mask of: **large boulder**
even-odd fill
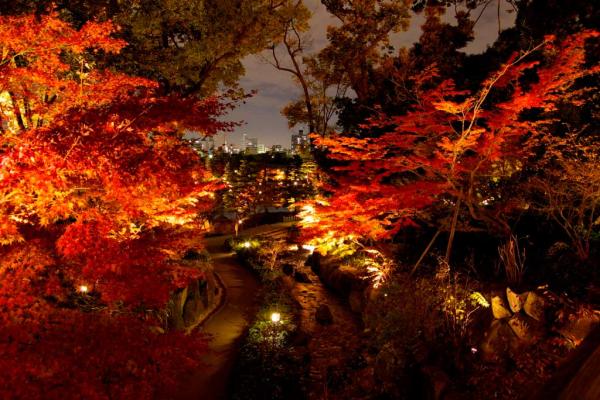
[[[482,342],[479,347],[481,351],[481,357],[483,361],[494,363],[498,363],[504,360],[507,356],[511,341],[512,341],[515,336],[512,330],[504,320],[494,320],[485,334]]]
[[[544,329],[540,322],[526,315],[520,314],[515,314],[508,322],[508,324],[517,337],[523,342],[527,344],[533,344],[539,341],[544,335]]]
[[[491,303],[492,311],[494,318],[499,319],[509,318],[513,314],[509,310],[507,305],[503,298],[499,296],[493,296]]]
[[[282,266],[282,271],[285,275],[290,276],[294,273],[295,268],[293,267],[295,266],[290,263],[284,263]]]
[[[383,295],[385,296],[385,293],[382,294],[382,292],[379,288],[375,288],[371,285],[369,285],[365,288],[364,293],[364,295],[367,300],[367,303],[371,303],[375,301],[378,298]]]
[[[318,275],[320,271],[321,265],[321,254],[317,252],[313,252],[307,259],[305,263],[305,265],[310,267],[313,272]]]
[[[315,314],[315,318],[318,323],[322,325],[327,325],[333,323],[333,317],[331,312],[329,306],[322,304],[317,309]]]
[[[183,313],[183,318],[185,326],[189,327],[195,324],[204,310],[204,306],[199,296],[189,296],[184,304]]]
[[[506,295],[508,302],[509,307],[512,312],[516,313],[520,312],[523,307],[525,301],[527,297],[528,293],[518,294],[514,292],[509,288],[507,286],[506,291]]]
[[[363,312],[365,305],[365,298],[364,291],[360,289],[352,289],[348,298],[348,302],[352,311],[358,313]]]
[[[587,336],[600,322],[600,312],[581,306],[575,309],[571,308],[566,308],[560,311],[558,315],[557,330],[562,336],[568,339],[577,345],[583,341]]]
[[[361,281],[360,277],[353,275],[350,271],[341,269],[340,266],[340,260],[335,258],[329,258],[322,261],[320,271],[318,275],[326,286],[327,286],[335,291],[343,297],[347,298],[355,283]]]
[[[207,281],[194,280],[188,287],[188,293],[183,308],[183,320],[186,327],[190,327],[197,324],[208,305],[208,300]]]
[[[527,293],[527,297],[523,305],[523,309],[526,314],[532,318],[540,322],[546,322],[546,311],[549,305],[545,297],[535,291],[531,291]]]
[[[195,280],[191,281],[187,287],[179,289],[173,293],[168,304],[169,327],[178,330],[188,330],[197,326],[211,309],[217,306],[220,298],[220,290],[213,274],[207,274],[206,279]]]

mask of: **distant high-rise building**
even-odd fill
[[[304,133],[304,130],[299,130],[299,133],[291,136],[291,149],[293,153],[300,153],[304,152],[308,149],[309,145],[309,140],[308,136]]]
[[[266,153],[266,146],[263,144],[259,143],[257,146],[257,152],[258,154],[262,154]]]
[[[205,137],[199,137],[188,139],[189,142],[194,150],[200,154],[204,154],[212,152],[215,148],[215,143],[213,137],[203,136]]]
[[[213,150],[215,147],[215,142],[213,137],[212,136],[208,137],[209,136],[202,138],[200,142],[200,145],[203,151],[208,151],[206,152]]]
[[[247,138],[246,136],[245,141],[245,152],[248,154],[258,154],[258,139],[256,138]]]
[[[284,152],[283,147],[282,145],[273,145],[271,148],[271,152],[277,153]]]

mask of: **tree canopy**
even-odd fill
[[[0,380],[1,397],[46,398],[50,397],[79,398],[128,397],[135,390],[148,398],[171,392],[180,373],[197,364],[197,356],[205,348],[202,336],[186,337],[177,333],[158,334],[164,322],[160,316],[171,292],[205,276],[202,270],[183,266],[179,260],[187,249],[201,247],[199,240],[204,230],[201,215],[213,205],[215,191],[221,186],[203,167],[197,156],[182,139],[184,129],[193,129],[209,135],[232,126],[217,120],[229,107],[218,98],[160,96],[156,82],[98,68],[93,62],[95,52],[117,53],[127,44],[110,36],[115,29],[111,22],[87,22],[78,30],[58,18],[57,14],[0,17],[0,41],[2,48],[0,88],[2,127],[0,142],[0,347],[3,374]]]
[[[123,72],[152,79],[159,82],[165,91],[206,96],[211,95],[218,89],[233,89],[232,95],[239,95],[238,79],[245,73],[241,60],[246,56],[260,52],[273,43],[281,41],[284,22],[295,14],[303,15],[306,11],[301,2],[293,0],[274,1],[270,0],[232,1],[207,0],[201,2],[178,0],[160,0],[125,1],[109,0],[96,1],[78,0],[48,1],[21,1],[0,6],[0,14],[31,12],[43,13],[54,8],[63,19],[79,27],[91,20],[103,20],[112,19],[120,28],[115,34],[129,43],[119,54],[104,61],[119,68]]]
[[[511,231],[505,219],[514,209],[523,205],[506,193],[522,173],[537,162],[536,156],[553,140],[550,131],[560,106],[565,103],[582,104],[588,90],[578,84],[587,77],[599,73],[598,65],[586,66],[585,40],[598,37],[597,33],[587,31],[557,42],[549,37],[535,48],[521,54],[516,53],[485,80],[477,91],[460,90],[452,80],[437,81],[437,73],[434,67],[414,77],[414,102],[407,113],[391,117],[383,115],[370,120],[361,127],[369,133],[362,138],[342,134],[329,138],[315,138],[316,144],[323,147],[330,158],[338,162],[331,175],[331,183],[324,188],[330,197],[308,204],[304,214],[306,234],[319,237],[384,239],[393,237],[402,227],[419,223],[434,223],[439,229],[450,233],[450,244],[456,229],[476,229],[477,224],[483,224],[487,230],[506,233]],[[534,53],[543,51],[545,57],[534,59]]]

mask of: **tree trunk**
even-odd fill
[[[422,261],[428,253],[430,249],[441,232],[442,231],[438,229],[438,230],[433,237],[423,252],[418,260],[415,264],[410,273],[410,275],[413,275],[416,270],[419,266]]]
[[[13,106],[13,112],[15,113],[15,117],[17,121],[19,127],[22,131],[26,130],[20,108],[17,102],[17,100],[12,92],[8,92],[11,99],[11,102]]]
[[[445,257],[445,261],[450,265],[450,260],[453,242],[456,230],[458,219],[459,212],[461,204],[462,197],[459,196],[456,203],[450,229],[446,252]]]

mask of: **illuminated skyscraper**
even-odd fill
[[[292,152],[297,154],[302,153],[308,150],[309,146],[309,140],[308,136],[304,132],[304,130],[299,130],[299,134],[291,136],[291,148]]]

